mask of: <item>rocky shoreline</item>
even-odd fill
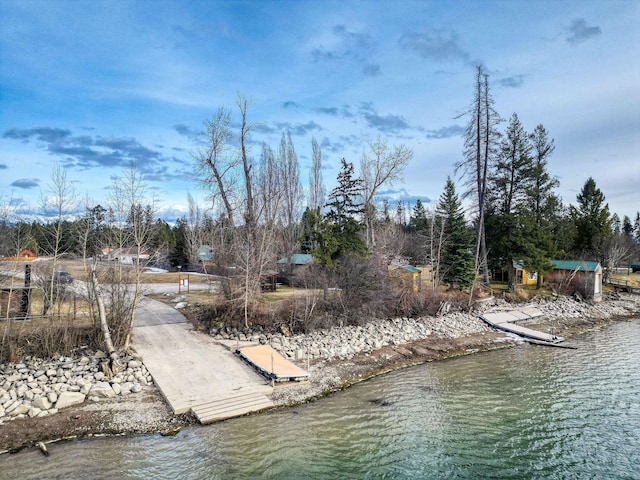
[[[112,378],[106,378],[100,367],[105,355],[101,352],[84,352],[76,358],[60,357],[46,361],[31,358],[17,364],[0,365],[0,452],[14,451],[23,447],[63,438],[101,434],[121,434],[171,432],[195,421],[188,415],[175,417],[161,397],[143,363],[133,356],[123,356],[121,360],[127,369]],[[407,318],[376,320],[364,326],[349,326],[303,335],[287,336],[281,333],[270,335],[256,335],[249,340],[268,342],[283,355],[309,369],[310,378],[307,383],[279,385],[270,396],[276,405],[285,406],[303,403],[384,372],[410,365],[513,345],[521,341],[492,329],[479,320],[477,311],[472,314],[456,312],[437,317]],[[537,299],[527,304],[541,310],[546,316],[530,321],[538,330],[552,330],[566,336],[595,328],[617,318],[626,318],[640,314],[640,297],[628,294],[614,294],[599,303],[580,301],[564,297]],[[478,310],[519,308],[499,299],[478,305]]]

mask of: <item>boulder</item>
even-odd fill
[[[49,410],[52,406],[52,404],[47,397],[40,397],[35,399],[32,403],[33,407],[38,408],[41,410]]]
[[[31,418],[38,416],[43,411],[39,408],[35,407],[31,407],[28,411],[28,416]]]
[[[96,382],[91,388],[89,392],[89,396],[93,397],[104,398],[112,398],[116,396],[116,394],[108,382]]]
[[[128,368],[135,369],[141,367],[142,363],[136,360],[132,360],[127,363]]]
[[[60,409],[79,404],[83,403],[85,400],[85,395],[78,392],[73,392],[65,391],[60,393],[55,406],[58,409]]]
[[[14,409],[10,412],[11,417],[12,416],[24,415],[26,414],[30,411],[31,407],[28,405],[24,404],[20,404]]]

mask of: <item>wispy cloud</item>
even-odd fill
[[[201,133],[186,125],[182,124],[177,124],[172,127],[179,135],[185,136],[189,138],[194,138],[196,137]]]
[[[313,121],[304,123],[275,122],[275,126],[277,131],[283,131],[290,132],[294,136],[302,136],[310,133],[314,131],[320,131],[324,129],[320,125]]]
[[[339,107],[318,107],[312,110],[313,112],[337,117],[346,118],[353,118],[354,116],[352,109],[350,105],[345,104]]]
[[[601,30],[599,26],[588,26],[586,22],[583,18],[575,18],[568,29],[568,34],[566,38],[567,42],[572,45],[578,44],[595,37],[601,35]]]
[[[459,45],[458,36],[454,31],[447,32],[408,33],[401,36],[399,42],[402,48],[413,52],[425,59],[440,61],[449,60],[461,60],[466,63],[470,60],[469,54]]]
[[[3,137],[28,142],[34,139],[42,143],[44,147],[50,154],[60,157],[67,167],[74,167],[82,169],[88,169],[96,167],[129,167],[133,162],[142,173],[156,172],[162,162],[168,161],[160,152],[146,147],[135,139],[127,137],[75,136],[68,130],[49,127],[37,127],[39,128],[23,129],[14,128],[4,131]],[[22,188],[31,188],[33,182],[27,183]]]
[[[523,86],[524,80],[524,75],[514,75],[507,77],[505,77],[499,80],[500,85],[505,87],[518,88]]]
[[[440,139],[449,138],[457,136],[463,136],[465,132],[465,128],[458,125],[450,125],[452,126],[443,127],[439,129],[435,130],[426,130],[426,137],[432,139]]]
[[[28,142],[30,139],[35,138],[39,141],[47,143],[53,143],[61,141],[70,136],[71,134],[70,130],[48,127],[35,127],[37,128],[23,129],[14,128],[7,130],[3,133],[3,137],[6,138],[21,140]]]
[[[314,62],[354,62],[365,76],[376,76],[381,73],[381,69],[380,65],[370,61],[376,49],[376,43],[372,36],[366,33],[358,32],[351,30],[342,24],[337,24],[331,30],[331,36],[328,42],[332,46],[326,47],[323,45],[316,47],[311,50],[311,56]]]
[[[11,186],[22,189],[30,189],[39,187],[40,180],[35,178],[25,178],[23,179],[19,179],[11,183]]]
[[[359,105],[359,113],[365,120],[369,126],[378,130],[384,133],[394,133],[411,128],[405,119],[400,115],[389,114],[385,115],[380,115],[373,107],[372,102],[365,102]]]

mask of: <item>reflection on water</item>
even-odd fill
[[[263,478],[605,478],[640,479],[640,320],[615,324],[608,328],[572,339],[579,350],[526,346],[491,352],[413,367],[373,379],[311,404],[245,417],[205,427],[188,428],[175,437],[149,436],[89,439],[50,445],[51,457],[44,457],[34,450],[0,458],[0,476],[8,478],[190,478],[194,479]]]

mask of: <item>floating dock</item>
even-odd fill
[[[527,320],[543,316],[543,313],[534,307],[527,307],[519,310],[492,312],[483,313],[480,318],[493,327],[509,333],[513,333],[526,338],[542,342],[555,344],[564,341],[563,337],[549,334],[515,324],[515,322]]]
[[[307,380],[310,375],[305,371],[283,357],[269,345],[256,345],[254,346],[249,346],[238,349],[238,354],[261,373],[271,379],[277,381],[296,380],[294,381]]]

